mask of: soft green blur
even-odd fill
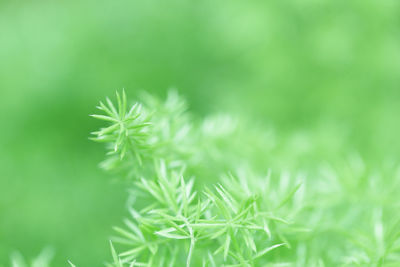
[[[18,250],[28,257],[32,257],[48,244],[56,249],[55,266],[66,266],[66,258],[82,266],[98,266],[109,258],[108,238],[112,232],[111,226],[119,223],[125,214],[124,206],[126,195],[125,188],[97,167],[104,154],[103,146],[88,141],[89,133],[101,124],[89,117],[98,101],[114,94],[115,90],[124,88],[132,99],[141,89],[163,96],[173,86],[188,99],[192,111],[200,115],[216,112],[231,112],[275,127],[280,134],[289,135],[295,130],[325,129],[327,144],[341,134],[351,146],[348,151],[357,151],[370,162],[399,156],[400,141],[400,4],[399,0],[329,1],[325,0],[261,1],[212,0],[189,1],[178,0],[156,1],[105,1],[83,0],[59,1],[5,1],[0,3],[0,263],[6,263],[12,251]]]

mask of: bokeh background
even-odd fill
[[[98,266],[109,258],[108,237],[112,233],[111,226],[119,223],[124,214],[125,189],[97,167],[104,154],[103,147],[88,140],[89,133],[101,124],[89,117],[98,101],[122,88],[133,98],[140,89],[162,96],[173,86],[188,99],[191,110],[200,116],[216,112],[231,112],[274,127],[280,135],[289,135],[295,131],[325,131],[325,142],[346,137],[346,144],[370,161],[399,156],[400,116],[400,0],[375,0],[351,1],[345,0],[237,1],[131,0],[5,1],[0,2],[0,263],[7,264],[11,251],[19,250],[29,258],[38,254],[43,247],[50,245],[56,249],[55,266],[66,266],[66,258],[82,266]]]

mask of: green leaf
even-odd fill
[[[280,243],[282,244],[278,244],[268,247],[267,247],[256,254],[253,259],[256,259],[263,256],[269,252],[281,246],[285,245],[285,243]]]

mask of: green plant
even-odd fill
[[[213,176],[221,175],[225,168],[236,170],[236,162],[242,155],[235,155],[239,158],[222,157],[226,144],[224,138],[236,139],[232,119],[218,117],[195,123],[189,120],[192,116],[186,112],[186,103],[174,92],[170,92],[165,103],[146,94],[144,104],[135,103],[128,111],[125,93],[117,94],[117,108],[107,98],[107,105],[100,103],[99,109],[106,115],[91,115],[112,124],[93,133],[96,141],[106,141],[109,145],[109,158],[101,165],[109,170],[115,169],[126,173],[134,178],[130,194],[131,203],[129,209],[132,218],[125,220],[126,228],[115,227],[120,236],[113,238],[113,242],[125,245],[126,249],[114,259],[117,265],[134,263],[139,266],[163,266],[167,264],[171,266],[183,265],[190,266],[212,266],[231,265],[250,266],[266,263],[267,255],[274,250],[284,246],[289,247],[285,235],[285,229],[289,227],[287,219],[279,216],[289,214],[299,207],[294,207],[290,202],[296,191],[300,188],[300,184],[287,185],[281,188],[273,195],[266,193],[274,187],[275,183],[266,184],[260,188],[257,182],[270,179],[270,174],[264,179],[246,181],[246,177],[227,174],[221,180],[208,177],[203,178],[216,184],[210,187],[198,181],[201,177],[190,177],[194,174],[209,174],[205,170],[211,160],[218,160],[211,171]],[[277,234],[272,235],[272,227]]]
[[[375,170],[366,167],[361,157],[354,154],[346,160],[336,159],[330,163],[313,162],[314,166],[307,170],[313,174],[305,176],[300,169],[282,170],[280,174],[264,169],[259,159],[280,153],[287,146],[293,150],[280,155],[280,160],[287,158],[288,167],[303,157],[322,154],[318,142],[304,151],[298,149],[297,144],[292,142],[292,137],[284,138],[276,146],[271,144],[265,129],[250,129],[249,123],[239,122],[228,116],[219,115],[201,120],[188,113],[185,102],[174,92],[170,92],[165,102],[146,94],[142,104],[135,104],[128,110],[127,100],[124,91],[120,97],[117,93],[117,106],[107,99],[107,106],[101,103],[99,107],[106,115],[92,115],[97,118],[107,121],[110,125],[94,133],[94,141],[107,141],[109,148],[108,159],[101,165],[108,170],[114,170],[133,181],[129,193],[129,205],[130,218],[124,220],[125,227],[114,227],[119,236],[113,237],[113,242],[120,244],[118,254],[112,246],[114,261],[110,266],[344,266],[396,266],[400,264],[399,249],[400,241],[399,214],[383,221],[382,214],[394,213],[399,206],[393,188],[398,188],[399,176],[394,166]],[[368,232],[371,226],[376,230]],[[334,165],[340,165],[335,171]],[[378,210],[379,216],[372,210]]]
[[[108,152],[106,160],[101,165],[104,169],[123,178],[128,188],[128,218],[124,219],[123,226],[114,227],[116,235],[110,241],[112,262],[105,265],[112,267],[145,266],[294,266],[322,267],[327,266],[400,266],[400,201],[398,197],[400,182],[400,169],[394,160],[385,160],[378,164],[367,163],[358,153],[338,152],[337,148],[329,146],[325,147],[322,132],[300,133],[278,137],[272,130],[254,126],[252,122],[234,119],[226,115],[218,115],[200,119],[188,112],[186,103],[175,91],[170,92],[165,101],[146,94],[142,96],[142,102],[129,105],[124,91],[117,95],[116,106],[108,98],[106,104],[100,103],[99,108],[104,113],[92,116],[108,123],[105,127],[93,133],[92,140],[106,143]],[[342,147],[351,147],[345,140],[334,140],[336,144],[342,143]],[[14,258],[13,263],[15,267],[27,266]],[[324,161],[324,155],[336,153],[336,157]]]

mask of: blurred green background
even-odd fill
[[[328,129],[331,138],[342,138],[339,133],[345,132],[346,143],[370,160],[398,156],[400,124],[400,0],[354,1],[343,0],[241,1],[129,0],[3,1],[0,7],[0,263],[8,262],[10,252],[18,250],[28,257],[32,257],[48,244],[56,249],[55,266],[66,266],[66,258],[82,266],[98,266],[109,257],[108,240],[112,225],[118,224],[124,215],[125,189],[97,167],[104,154],[103,146],[88,141],[88,134],[102,123],[89,118],[98,102],[123,87],[132,98],[141,89],[162,96],[171,86],[176,88],[188,99],[192,112],[202,115],[218,112],[232,112],[275,127],[280,134],[289,135],[296,130]]]

